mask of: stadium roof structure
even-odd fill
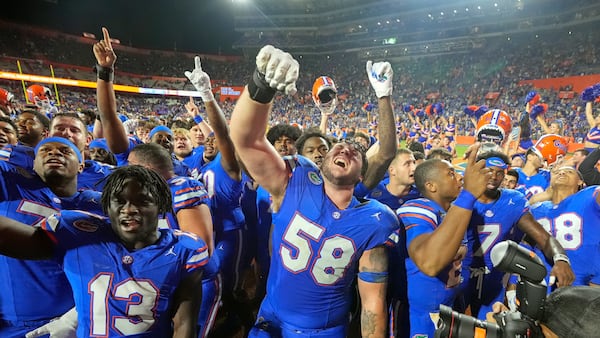
[[[593,0],[456,0],[450,1],[428,0],[237,0],[234,19],[235,30],[243,34],[242,38],[235,42],[233,47],[241,50],[247,55],[254,55],[258,49],[266,44],[272,44],[296,55],[315,56],[342,54],[352,54],[362,58],[375,58],[400,59],[443,54],[466,53],[482,48],[501,40],[517,39],[547,32],[577,29],[594,29],[600,19],[600,2]]]

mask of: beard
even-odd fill
[[[336,165],[331,163],[331,161],[327,161],[323,160],[323,163],[321,169],[322,174],[324,178],[325,178],[330,182],[335,185],[346,186],[350,185],[355,186],[360,180],[358,176],[352,176],[351,174],[347,175],[340,176],[336,176],[333,174],[331,166]]]

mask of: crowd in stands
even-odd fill
[[[591,159],[600,152],[600,118],[593,118],[593,105],[600,101],[600,83],[568,98],[559,98],[558,93],[572,88],[537,89],[518,80],[574,75],[596,60],[596,33],[575,33],[572,40],[542,41],[519,50],[499,44],[472,53],[427,57],[395,62],[367,61],[347,54],[320,58],[293,56],[273,46],[264,46],[254,59],[229,60],[158,51],[138,52],[112,44],[107,28],[102,28],[103,38],[89,45],[78,38],[12,29],[0,41],[5,48],[0,65],[14,72],[17,60],[23,60],[24,72],[47,75],[46,66],[60,64],[58,76],[95,81],[96,89],[0,81],[3,114],[0,118],[0,184],[0,282],[8,284],[0,290],[0,337],[20,337],[33,330],[37,336],[62,330],[82,336],[233,337],[236,332],[251,337],[336,337],[433,336],[441,304],[482,319],[500,303],[520,309],[522,280],[511,301],[503,270],[494,263],[493,246],[517,250],[522,259],[545,267],[539,288],[600,285],[600,238],[595,228],[599,217],[600,194],[594,185],[583,189],[584,178],[578,170],[588,153],[565,159],[567,140],[584,141]],[[198,98],[118,93],[119,83],[196,91]],[[450,161],[457,156],[453,141],[460,135],[478,136],[460,172]],[[248,84],[237,101],[219,100],[218,86]],[[560,335],[571,327],[542,319],[526,322],[535,330],[546,324]],[[478,123],[465,106],[489,106]],[[510,138],[522,148],[517,154],[500,149]],[[517,174],[513,187],[504,186],[509,167]],[[561,125],[557,136],[538,120]],[[534,117],[539,101],[550,107],[542,116]],[[586,332],[598,329],[595,320],[584,326]],[[536,254],[507,240],[531,245]],[[511,122],[523,130],[512,138]],[[399,148],[398,138],[411,144]],[[362,300],[353,310],[352,299]]]
[[[395,63],[397,88],[393,94],[396,113],[403,122],[408,120],[401,108],[405,105],[412,105],[418,109],[437,102],[443,103],[445,116],[455,115],[459,135],[473,135],[475,127],[463,112],[464,106],[474,104],[504,109],[517,121],[522,109],[519,101],[532,87],[518,85],[518,80],[581,75],[596,71],[598,35],[594,32],[579,32],[557,39],[553,36],[505,43],[495,42],[467,54],[422,57]],[[298,83],[299,94],[294,98],[281,97],[276,100],[271,123],[294,123],[306,127],[318,125],[320,117],[310,98],[311,82],[320,75],[328,75],[334,79],[340,92],[339,106],[329,125],[331,130],[354,126],[365,130],[378,110],[369,111],[364,108],[367,103],[374,103],[368,94],[368,87],[361,75],[364,61],[348,55],[334,55],[326,58],[308,57],[299,60],[304,71]],[[3,70],[17,72],[16,60],[22,60],[23,72],[50,76],[50,64],[57,63],[75,66],[73,68],[55,67],[55,76],[88,80],[93,80],[95,75],[91,70],[93,60],[88,45],[75,38],[62,34],[52,36],[44,35],[35,30],[25,31],[20,27],[3,27],[0,44],[3,50],[0,65]],[[192,60],[186,53],[151,51],[143,54],[126,51],[120,53],[115,82],[145,87],[180,89],[190,89],[183,77],[183,72]],[[565,135],[580,143],[588,129],[576,92],[574,99],[558,99],[558,91],[571,88],[555,88],[540,91],[542,98],[550,106],[545,116],[548,122],[558,119],[565,121]],[[188,98],[121,94],[120,112],[131,117],[148,116],[152,114],[176,116],[186,110],[182,108]],[[206,60],[202,65],[221,85],[242,85],[248,76],[248,60],[229,62]],[[62,86],[58,89],[63,110],[95,109],[90,90]],[[25,101],[20,83],[3,81],[1,85],[15,94],[19,101]],[[538,138],[541,132],[539,125],[533,121],[533,137]],[[496,100],[485,100],[487,92],[499,92]],[[226,102],[223,107],[226,117],[230,115],[233,105]],[[149,78],[151,76],[172,77],[180,80],[166,81]],[[434,99],[427,99],[428,93],[439,93]]]

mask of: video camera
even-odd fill
[[[532,252],[512,241],[505,241],[497,244],[491,251],[491,259],[494,267],[502,271],[520,276],[517,286],[516,294],[517,312],[507,312],[493,315],[497,323],[484,321],[459,313],[444,305],[440,305],[440,317],[435,335],[436,338],[451,338],[482,337],[499,338],[544,337],[537,321],[543,313],[543,306],[547,292],[547,287],[544,281],[547,270],[539,257]]]

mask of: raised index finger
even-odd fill
[[[195,63],[195,67],[196,69],[200,69],[200,70],[202,69],[201,64],[201,60],[199,56],[195,56],[195,60],[194,58]]]
[[[109,33],[106,27],[102,27],[103,37],[104,35],[104,41],[107,45],[108,47],[112,49],[111,39],[110,38]]]

